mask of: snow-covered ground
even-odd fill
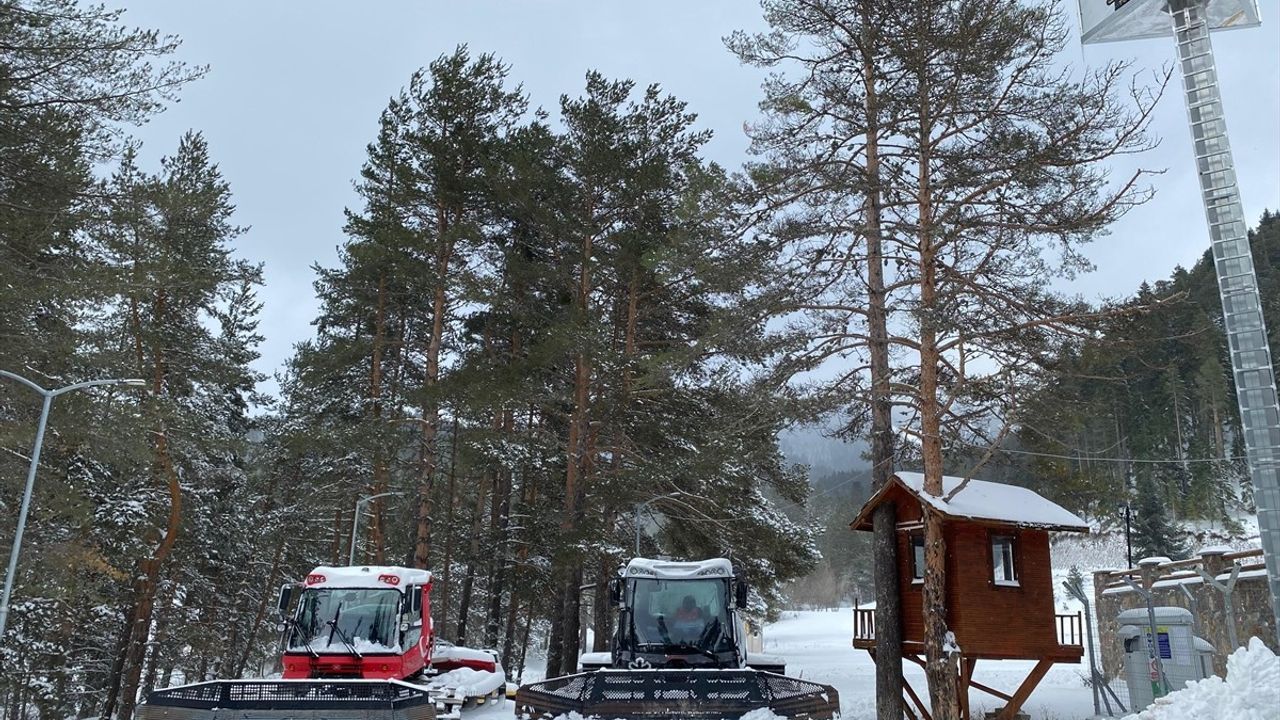
[[[853,614],[851,608],[835,611],[790,611],[765,630],[765,652],[786,657],[788,664],[788,674],[835,687],[840,694],[843,720],[870,720],[874,718],[874,666],[867,653],[851,646]],[[1056,665],[1048,673],[1023,709],[1035,720],[1082,720],[1092,715],[1092,696],[1082,679],[1083,665]],[[978,682],[1011,693],[1031,669],[1032,663],[1017,661],[979,662],[974,677]],[[474,720],[511,719],[514,711],[509,701],[471,711],[464,716]],[[1001,702],[976,690],[970,698],[975,717],[982,717],[976,710],[996,708]],[[925,694],[923,670],[912,665],[905,668],[906,676],[918,693]]]

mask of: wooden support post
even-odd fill
[[[996,720],[1013,720],[1023,704],[1053,664],[1053,660],[1046,658],[1039,661],[999,714]]]
[[[903,683],[903,687],[908,697],[915,705],[920,714],[922,720],[932,720],[930,713],[912,687],[909,681],[904,678]]]
[[[963,657],[960,664],[960,675],[957,687],[961,720],[971,720],[971,713],[969,699],[969,690],[973,672],[977,659],[975,658]]]
[[[970,680],[970,686],[974,688],[1008,702],[1012,700],[1012,696],[975,681]]]

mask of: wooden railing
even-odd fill
[[[1058,643],[1063,646],[1084,646],[1083,623],[1082,616],[1079,612],[1075,614],[1055,614]]]
[[[874,609],[854,609],[854,640],[874,640],[875,636],[875,613]]]

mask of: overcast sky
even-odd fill
[[[153,167],[187,129],[202,130],[235,195],[238,223],[252,228],[238,243],[242,256],[265,264],[262,358],[257,367],[270,374],[283,365],[294,343],[311,336],[315,309],[312,264],[333,266],[342,237],[343,207],[357,205],[352,187],[381,110],[414,70],[465,42],[476,52],[494,52],[512,65],[512,79],[523,83],[534,105],[554,109],[561,93],[578,94],[588,68],[643,84],[658,83],[685,102],[715,134],[707,152],[710,158],[734,169],[747,157],[743,123],[756,117],[761,73],[739,65],[720,40],[735,29],[763,29],[762,13],[754,0],[504,0],[408,0],[365,2],[111,0],[110,5],[128,7],[125,22],[182,36],[181,60],[211,66],[208,76],[184,89],[181,100],[135,133],[144,144],[143,159]],[[1180,86],[1173,85],[1158,109],[1154,127],[1164,142],[1142,160],[1142,166],[1163,169],[1155,201],[1133,211],[1089,250],[1099,269],[1068,288],[1089,298],[1129,295],[1141,282],[1165,278],[1176,265],[1191,265],[1208,245]],[[1260,0],[1264,26],[1215,34],[1215,48],[1246,215],[1252,224],[1265,208],[1280,209],[1280,0]],[[1171,39],[1071,48],[1064,59],[1075,64],[1100,64],[1112,57],[1132,58],[1153,69],[1175,58]]]

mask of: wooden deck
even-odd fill
[[[1083,658],[1083,616],[1077,614],[1055,614],[1054,621],[1057,633],[1057,646],[1049,646],[1034,654],[1023,650],[990,648],[963,652],[964,656],[976,659],[999,660],[1033,660],[1048,659],[1062,663],[1077,663]],[[873,609],[854,609],[854,620],[853,647],[870,651],[876,648],[875,617]],[[903,644],[904,654],[913,653],[924,656],[923,641],[915,639],[906,639]],[[967,645],[962,637],[959,641],[963,650]]]
[[[969,689],[978,690],[1006,702],[999,716],[1000,720],[1012,720],[1054,663],[1079,663],[1083,655],[1083,617],[1078,614],[1056,614],[1057,645],[1045,648],[1033,656],[1027,652],[992,650],[973,652],[964,651],[959,659],[960,677],[958,686],[962,720],[970,720],[969,705]],[[974,670],[979,660],[1035,660],[1036,664],[1012,694],[1005,693],[973,680]],[[876,639],[874,609],[855,609],[853,647],[866,650],[874,658],[876,652]],[[920,695],[904,679],[905,713],[914,720],[931,720],[931,716]],[[903,642],[903,659],[925,666],[924,644],[916,639]]]

